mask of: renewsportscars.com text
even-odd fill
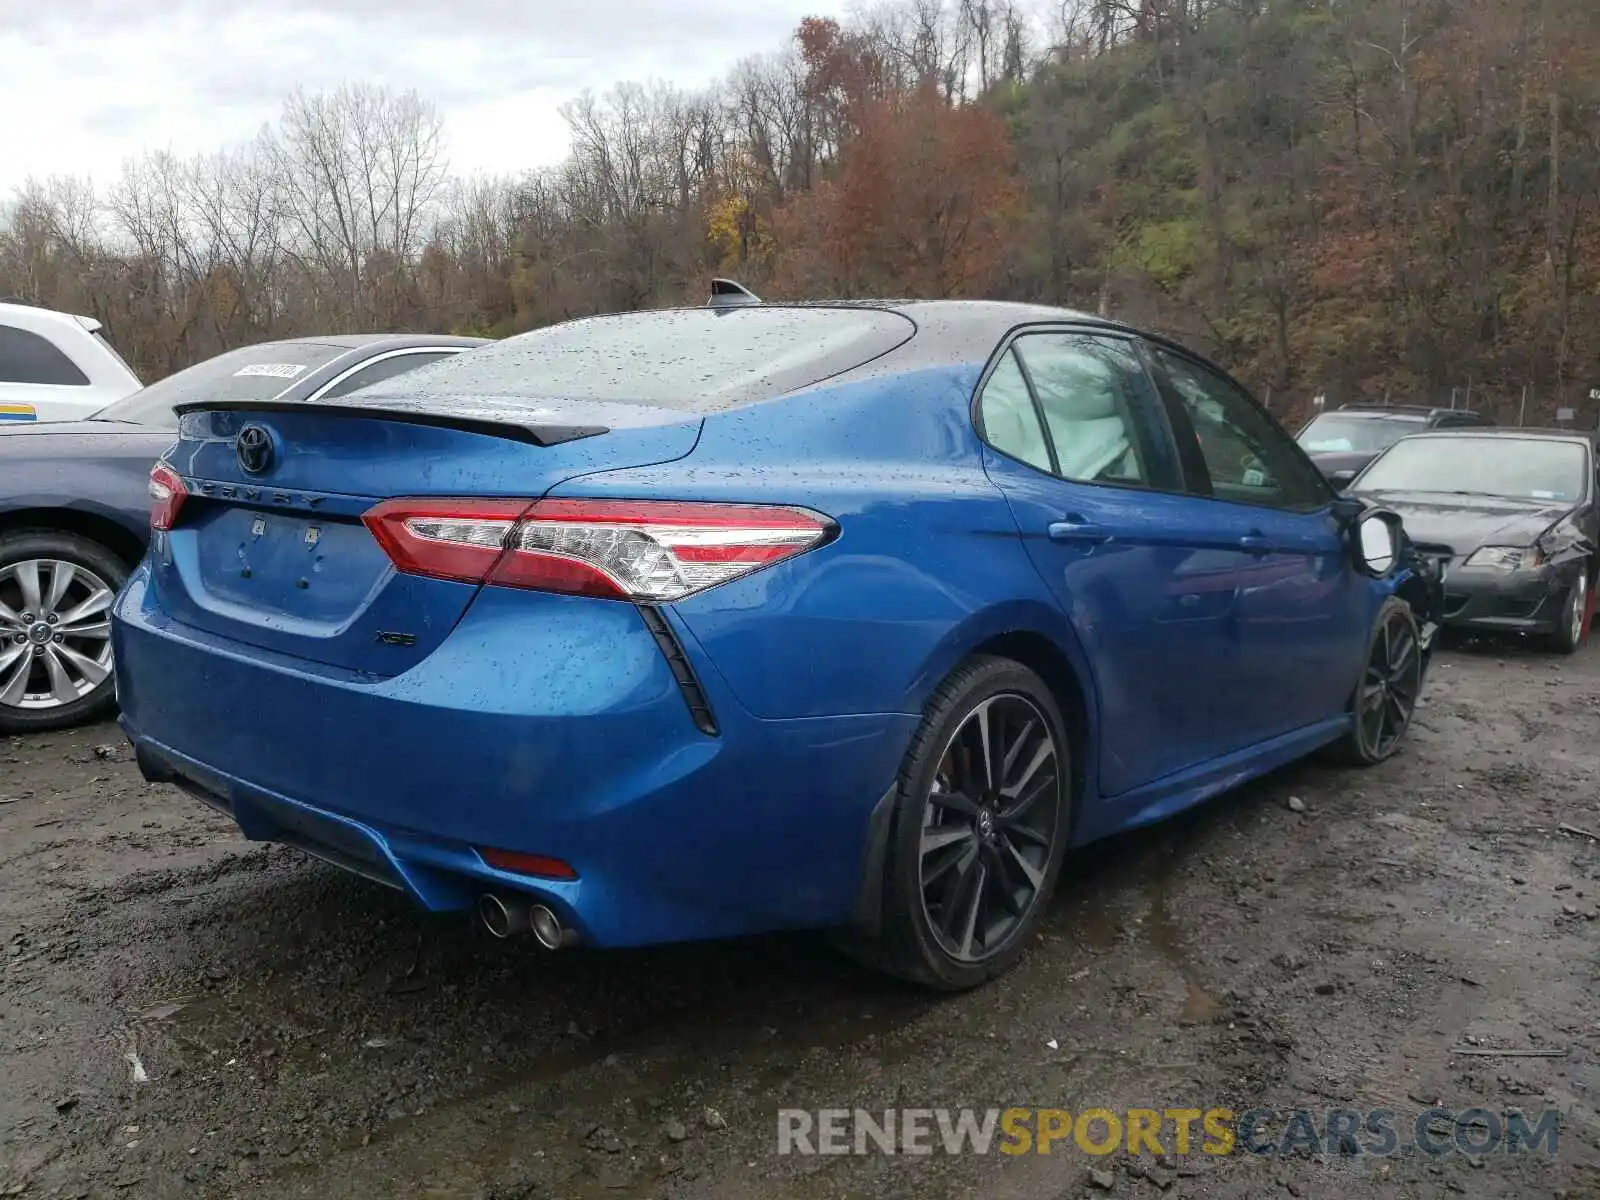
[[[1125,1150],[1128,1154],[1285,1155],[1391,1156],[1415,1151],[1435,1156],[1459,1153],[1472,1156],[1540,1150],[1552,1156],[1557,1152],[1560,1112],[1549,1108],[1530,1117],[1519,1110],[1429,1108],[1407,1116],[1390,1109],[1354,1110],[1183,1108],[1113,1110],[1095,1107],[1074,1112],[1062,1109],[1014,1107],[988,1110],[939,1108],[779,1110],[776,1145],[780,1155],[821,1155],[1046,1154],[1075,1151],[1099,1157]]]

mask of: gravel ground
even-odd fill
[[[1600,647],[1570,660],[1494,644],[1443,653],[1406,751],[1369,773],[1302,764],[1167,825],[1073,857],[1037,947],[1014,974],[975,994],[938,999],[887,984],[844,964],[811,937],[603,954],[496,943],[463,918],[421,915],[394,894],[283,850],[243,843],[226,822],[170,789],[142,783],[114,726],[0,742],[0,1197],[567,1198],[1084,1197],[1600,1196],[1599,842],[1558,826],[1600,831]],[[1433,1105],[1562,1111],[1559,1153],[1507,1156],[1091,1158],[1072,1147],[1043,1155],[783,1157],[775,1152],[778,1108],[978,1107],[1391,1108],[1406,1118]]]

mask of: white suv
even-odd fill
[[[80,420],[141,388],[142,383],[104,337],[98,320],[18,303],[0,303],[0,428],[16,423]]]

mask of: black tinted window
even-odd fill
[[[378,388],[373,395],[509,396],[540,399],[586,399],[697,411],[712,411],[777,396],[853,368],[898,346],[913,334],[913,323],[899,314],[867,308],[754,306],[745,308],[668,310],[582,319],[536,330],[457,357],[428,371],[423,388]]]
[[[263,344],[225,353],[170,376],[97,413],[95,419],[176,428],[173,406],[204,400],[267,400],[279,395],[317,369],[350,352],[349,347],[319,343],[288,342]]]
[[[452,355],[451,351],[430,351],[401,354],[382,359],[358,370],[324,393],[324,398],[333,398],[345,395],[363,388],[370,387]]]
[[[90,381],[80,368],[58,348],[45,338],[31,332],[0,324],[0,382],[60,386],[87,386]]]

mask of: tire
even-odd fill
[[[903,763],[889,833],[881,933],[871,940],[849,934],[839,943],[846,953],[869,966],[914,983],[942,991],[968,990],[1007,971],[1023,955],[1053,892],[1069,840],[1073,807],[1070,745],[1059,708],[1047,685],[1032,671],[1009,659],[979,656],[958,668],[935,692]],[[965,792],[983,793],[975,752],[986,728],[1002,780],[975,804],[965,799]]]
[[[1414,615],[1407,602],[1392,596],[1381,607],[1371,633],[1361,675],[1350,704],[1356,720],[1353,729],[1335,748],[1337,757],[1348,764],[1365,767],[1385,761],[1397,751],[1409,728],[1422,687],[1422,663],[1420,637]],[[1363,715],[1375,712],[1374,701],[1384,705],[1382,726]],[[1384,669],[1381,690],[1378,673]],[[1402,651],[1409,637],[1409,651]]]
[[[27,733],[65,728],[106,715],[115,703],[115,686],[111,668],[109,628],[111,601],[128,576],[130,567],[107,547],[75,534],[40,529],[15,531],[0,535],[0,698],[0,733]]]
[[[1587,639],[1590,621],[1591,589],[1591,564],[1585,563],[1576,580],[1563,597],[1560,624],[1548,640],[1551,647],[1560,654],[1571,655],[1579,649]]]

